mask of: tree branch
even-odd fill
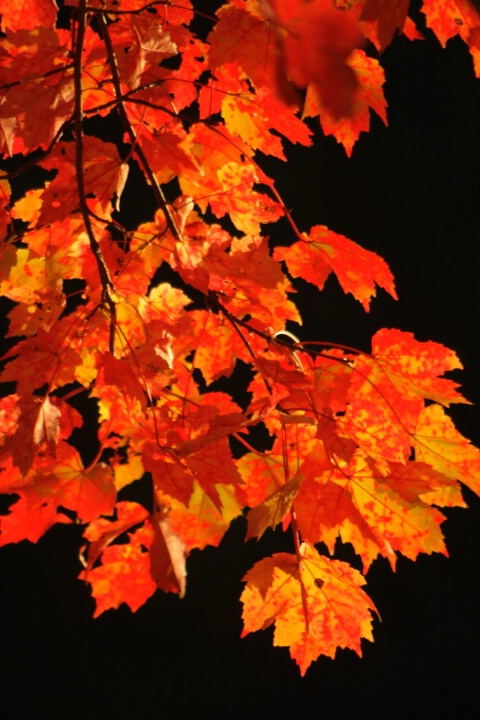
[[[145,155],[142,149],[139,145],[137,136],[131,124],[125,109],[117,60],[110,36],[105,18],[105,14],[103,13],[97,15],[100,29],[105,45],[112,74],[112,79],[116,97],[118,101],[118,110],[120,118],[131,141],[134,153],[138,159],[152,188],[159,207],[164,212],[168,226],[174,237],[177,241],[181,241],[182,237],[180,229],[164,195],[163,191],[155,176]]]
[[[110,351],[114,354],[114,340],[116,321],[116,307],[112,296],[113,284],[99,243],[94,233],[87,201],[83,169],[83,153],[84,149],[83,138],[82,72],[82,58],[88,10],[88,0],[80,0],[78,11],[77,30],[77,35],[74,56],[74,78],[75,100],[74,114],[76,151],[75,158],[76,179],[78,192],[79,204],[90,246],[97,263],[102,289],[102,301],[107,306],[111,318],[109,345]]]

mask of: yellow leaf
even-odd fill
[[[302,544],[300,561],[295,555],[279,553],[258,562],[242,579],[248,583],[242,594],[244,628],[242,636],[254,631],[267,628],[275,622],[274,645],[290,647],[290,654],[300,667],[300,671],[303,676],[310,664],[322,654],[334,658],[337,648],[351,648],[361,656],[361,637],[372,640],[372,612],[376,612],[374,604],[361,588],[365,581],[362,575],[346,563],[321,557],[313,547]]]
[[[414,443],[416,458],[428,463],[448,477],[461,481],[475,493],[480,495],[480,451],[458,432],[451,420],[440,405],[433,404],[425,408],[420,414],[414,438]]]

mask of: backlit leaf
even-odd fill
[[[371,298],[376,294],[376,284],[386,290],[392,297],[396,298],[393,277],[385,261],[374,253],[365,250],[344,236],[334,232],[323,226],[314,226],[309,236],[305,235],[303,241],[298,241],[288,248],[277,247],[274,252],[274,259],[286,261],[289,272],[295,277],[300,277],[314,284],[321,290],[330,272],[334,271],[344,291],[352,293],[368,312]]]
[[[365,581],[360,573],[345,563],[320,556],[314,548],[304,544],[301,549],[301,558],[284,553],[279,553],[258,562],[243,578],[247,584],[242,594],[244,629],[242,635],[266,628],[275,622],[274,645],[289,647],[291,656],[297,663],[303,676],[313,661],[323,654],[333,658],[337,648],[349,647],[361,655],[361,638],[372,639],[371,627],[374,605],[361,588]]]
[[[252,537],[260,538],[268,527],[275,528],[278,523],[282,522],[286,514],[290,509],[302,480],[301,475],[286,481],[285,485],[277,490],[267,498],[259,505],[251,509],[247,515],[248,527],[246,540]]]
[[[20,3],[15,0],[6,0],[2,2],[1,13],[1,22],[3,29],[8,28],[13,31],[20,29],[28,30],[32,30],[40,26],[53,27],[56,20],[57,6],[54,0],[23,0]]]
[[[337,118],[329,112],[323,104],[315,86],[309,85],[303,111],[303,117],[315,116],[319,115],[322,129],[325,135],[333,135],[337,141],[343,145],[348,156],[351,156],[354,144],[359,138],[361,132],[368,132],[370,128],[370,109],[374,110],[386,125],[387,121],[386,109],[387,105],[383,92],[383,85],[385,81],[385,74],[378,61],[373,58],[369,58],[363,50],[354,50],[347,63],[355,73],[357,81],[357,87],[353,95],[351,111],[347,117]]]
[[[419,417],[414,438],[415,453],[418,460],[428,463],[437,470],[453,480],[459,480],[476,493],[480,493],[480,451],[458,432],[451,420],[440,405],[433,404],[423,409]]]
[[[371,352],[335,344],[327,335],[305,337],[302,325],[302,280],[312,284],[307,313],[323,327],[324,306],[316,300],[333,270],[342,288],[368,310],[379,286],[396,299],[393,277],[384,259],[319,223],[305,234],[274,175],[279,160],[292,162],[291,144],[303,154],[316,136],[304,119],[318,116],[324,135],[333,135],[349,155],[369,125],[372,109],[386,125],[384,49],[397,33],[420,39],[406,0],[229,0],[213,14],[198,1],[103,0],[4,0],[0,7],[0,287],[6,344],[0,375],[0,491],[6,495],[0,522],[0,545],[37,540],[56,523],[84,524],[80,578],[91,586],[97,616],[124,603],[134,612],[158,590],[185,596],[188,553],[219,544],[232,523],[247,520],[247,539],[289,530],[292,552],[260,560],[244,578],[244,634],[274,625],[274,644],[287,647],[303,673],[319,655],[334,657],[337,647],[361,651],[361,637],[371,639],[373,604],[362,590],[363,576],[347,564],[321,556],[313,546],[319,542],[333,556],[338,542],[350,543],[366,571],[379,555],[395,567],[397,555],[447,554],[439,507],[463,507],[462,483],[480,494],[480,452],[459,434],[441,406],[467,402],[448,373],[462,369],[456,353],[435,341],[420,341],[404,330],[382,329],[373,335]],[[424,0],[421,10],[442,45],[457,34],[467,44],[480,75],[480,25],[478,0]],[[300,192],[316,179],[304,172]],[[348,329],[335,317],[339,337]],[[318,196],[320,223],[324,194]]]

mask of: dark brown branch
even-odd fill
[[[38,82],[48,77],[65,71],[73,67],[73,63],[69,63],[65,65],[60,67],[56,67],[42,74],[35,77],[28,76],[29,80]],[[7,90],[15,86],[21,85],[28,78],[22,77],[21,79],[8,83],[0,84],[0,90]]]
[[[163,80],[156,80],[139,86],[124,93],[119,97],[107,102],[85,110],[85,115],[97,114],[103,111],[117,106],[122,102],[127,102],[140,105],[164,112],[172,117],[184,120],[190,122],[197,122],[209,126],[213,125],[213,122],[207,118],[200,119],[197,115],[189,115],[185,113],[178,113],[171,110],[162,105],[140,98],[135,97],[135,95],[149,89],[161,87],[165,81]],[[247,97],[246,93],[222,91],[218,90],[218,92],[227,97]],[[197,81],[183,80],[183,82],[193,85],[199,88],[206,87],[204,83]],[[182,82],[180,78],[176,82]]]
[[[133,15],[137,15],[158,5],[161,6],[190,10],[190,7],[185,6],[180,3],[173,2],[170,0],[152,0],[141,7],[134,10],[96,9],[92,9],[91,12],[110,16]],[[200,11],[194,8],[194,14],[209,20],[213,23],[217,20],[210,14],[208,14]]]
[[[136,156],[146,176],[152,187],[158,205],[165,215],[168,227],[177,241],[182,241],[181,232],[179,228],[174,214],[168,204],[161,187],[157,180],[143,151],[138,142],[136,134],[130,122],[124,106],[123,97],[118,66],[114,49],[112,44],[104,14],[98,14],[98,21],[107,52],[107,56],[112,74],[112,78],[116,97],[118,100],[118,109],[119,115],[132,144],[133,152]]]
[[[74,110],[76,151],[75,160],[76,178],[80,211],[82,215],[90,246],[96,260],[102,287],[102,302],[107,306],[110,316],[110,334],[109,345],[110,351],[114,354],[114,341],[116,321],[116,307],[112,296],[113,284],[98,241],[94,233],[87,201],[83,168],[83,153],[84,149],[83,138],[82,74],[82,57],[88,10],[88,0],[80,0],[78,11],[77,34],[74,58],[74,74],[75,106]]]

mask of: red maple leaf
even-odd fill
[[[410,0],[366,0],[361,16],[363,20],[378,22],[378,39],[382,50],[391,42],[397,29],[401,32],[403,31],[409,8]]]
[[[310,2],[299,0],[292,2],[285,0],[274,0],[271,4],[271,11],[278,25],[282,52],[280,61],[284,67],[287,78],[297,87],[303,89],[311,84],[317,90],[327,111],[336,117],[348,115],[352,112],[352,98],[357,85],[355,73],[346,61],[352,52],[363,44],[363,39],[356,19],[353,15],[338,9],[328,0],[314,0]]]
[[[39,27],[54,27],[57,16],[57,6],[54,0],[24,0],[20,3],[15,0],[6,0],[2,2],[1,13],[1,21],[2,29],[8,28],[14,32],[20,29],[25,30],[33,30]]]

